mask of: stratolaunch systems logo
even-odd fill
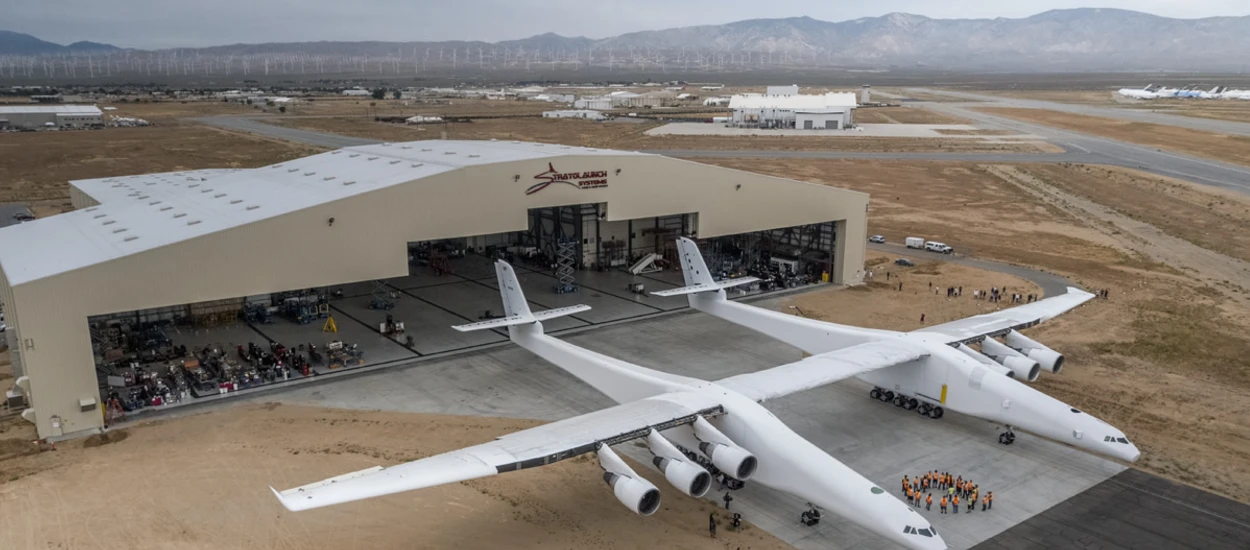
[[[606,187],[608,183],[606,171],[571,172],[561,173],[554,168],[553,164],[549,163],[548,170],[536,175],[533,179],[540,181],[532,185],[526,190],[525,194],[530,195],[538,192],[553,184],[566,184],[581,189],[586,189]]]

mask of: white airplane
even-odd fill
[[[1121,431],[1092,416],[1021,383],[1019,379],[1034,381],[1042,369],[1058,374],[1064,363],[1063,355],[1016,332],[1060,315],[1095,296],[1071,286],[1066,294],[988,314],[984,314],[910,332],[870,329],[836,324],[789,315],[727,300],[725,289],[754,281],[753,277],[716,282],[708,270],[695,242],[679,237],[679,253],[686,287],[651,293],[662,296],[687,295],[692,308],[757,331],[814,355],[807,362],[869,345],[924,350],[919,359],[902,363],[877,362],[855,375],[874,386],[869,396],[939,419],[946,409],[1007,425],[1007,431],[999,436],[1002,443],[1014,442],[1014,427],[1092,452],[1130,462],[1138,460],[1140,453]],[[981,353],[968,346],[980,341]],[[1006,344],[993,339],[1002,336]]]
[[[1145,100],[1156,99],[1160,96],[1152,84],[1141,89],[1131,88],[1124,88],[1117,91],[1118,94],[1122,96],[1134,99],[1141,99]]]
[[[840,516],[888,540],[918,550],[947,548],[937,530],[912,508],[795,433],[758,402],[829,384],[859,373],[920,360],[928,353],[923,347],[897,341],[865,343],[778,367],[711,382],[649,369],[584,349],[544,334],[541,321],[588,310],[589,306],[573,306],[531,313],[511,265],[501,261],[495,264],[506,317],[452,328],[467,331],[507,327],[511,340],[597,389],[621,405],[506,435],[487,443],[387,468],[377,467],[274,493],[287,510],[298,511],[537,467],[594,451],[616,498],[630,510],[645,517],[659,509],[660,492],[616,455],[610,445],[641,439],[654,456],[653,463],[674,488],[697,499],[708,492],[712,479],[703,464],[710,464],[736,480],[749,480],[783,491]]]

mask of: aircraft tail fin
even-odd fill
[[[563,316],[571,315],[592,309],[586,305],[576,305],[546,310],[534,313],[530,309],[514,269],[506,262],[499,260],[495,265],[504,311],[504,317],[462,325],[452,326],[456,331],[465,332],[531,324]]]
[[[684,237],[678,237],[677,242],[679,253],[679,258],[683,272],[684,283],[686,287],[706,285],[711,286],[715,285],[714,279],[706,264],[696,243],[691,239]]]
[[[677,242],[685,286],[661,291],[651,292],[654,296],[668,296],[691,295],[712,292],[718,292],[723,289],[749,284],[759,280],[754,277],[743,277],[719,282],[715,281],[702,256],[697,245],[693,240],[683,237],[679,237]]]

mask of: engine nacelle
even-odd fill
[[[635,472],[607,445],[601,445],[597,452],[601,466],[605,471],[603,476],[605,481],[613,490],[615,496],[621,503],[635,513],[644,516],[650,516],[658,510],[660,503],[660,493],[655,486]]]
[[[709,472],[701,466],[691,463],[680,450],[653,429],[647,436],[647,443],[648,447],[654,455],[653,464],[662,472],[669,483],[687,495],[697,498],[704,496],[710,489],[712,480]]]
[[[987,355],[1016,374],[1015,378],[1034,382],[1040,374],[1040,366],[1038,362],[1029,358],[1009,347],[990,338],[986,338],[982,343],[982,351]]]
[[[758,460],[753,454],[739,446],[709,423],[706,419],[700,417],[694,422],[693,427],[696,437],[700,440],[699,447],[700,452],[709,458],[716,467],[729,476],[742,481],[748,480],[754,473],[758,465]]]
[[[957,344],[955,348],[976,360],[987,368],[995,372],[1014,379],[1016,375],[1014,371],[994,361],[994,360],[964,344]]]
[[[666,457],[655,456],[652,463],[664,474],[666,480],[673,486],[691,497],[700,498],[707,494],[710,489],[712,480],[709,472],[703,468],[687,461],[674,459]]]
[[[1037,361],[1042,368],[1054,374],[1058,374],[1063,367],[1064,359],[1063,355],[1015,331],[1011,331],[1005,335],[1004,340],[1006,345],[1018,351],[1031,359]]]

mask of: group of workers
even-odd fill
[[[965,480],[960,476],[953,476],[948,472],[939,472],[935,470],[913,478],[905,475],[902,480],[902,491],[911,505],[918,507],[924,504],[926,511],[931,511],[934,503],[934,491],[939,495],[938,503],[941,514],[948,514],[948,507],[958,514],[961,503],[965,505],[965,513],[972,513],[980,500],[982,512],[992,509],[993,497],[992,490],[981,496],[980,487],[969,479]]]

